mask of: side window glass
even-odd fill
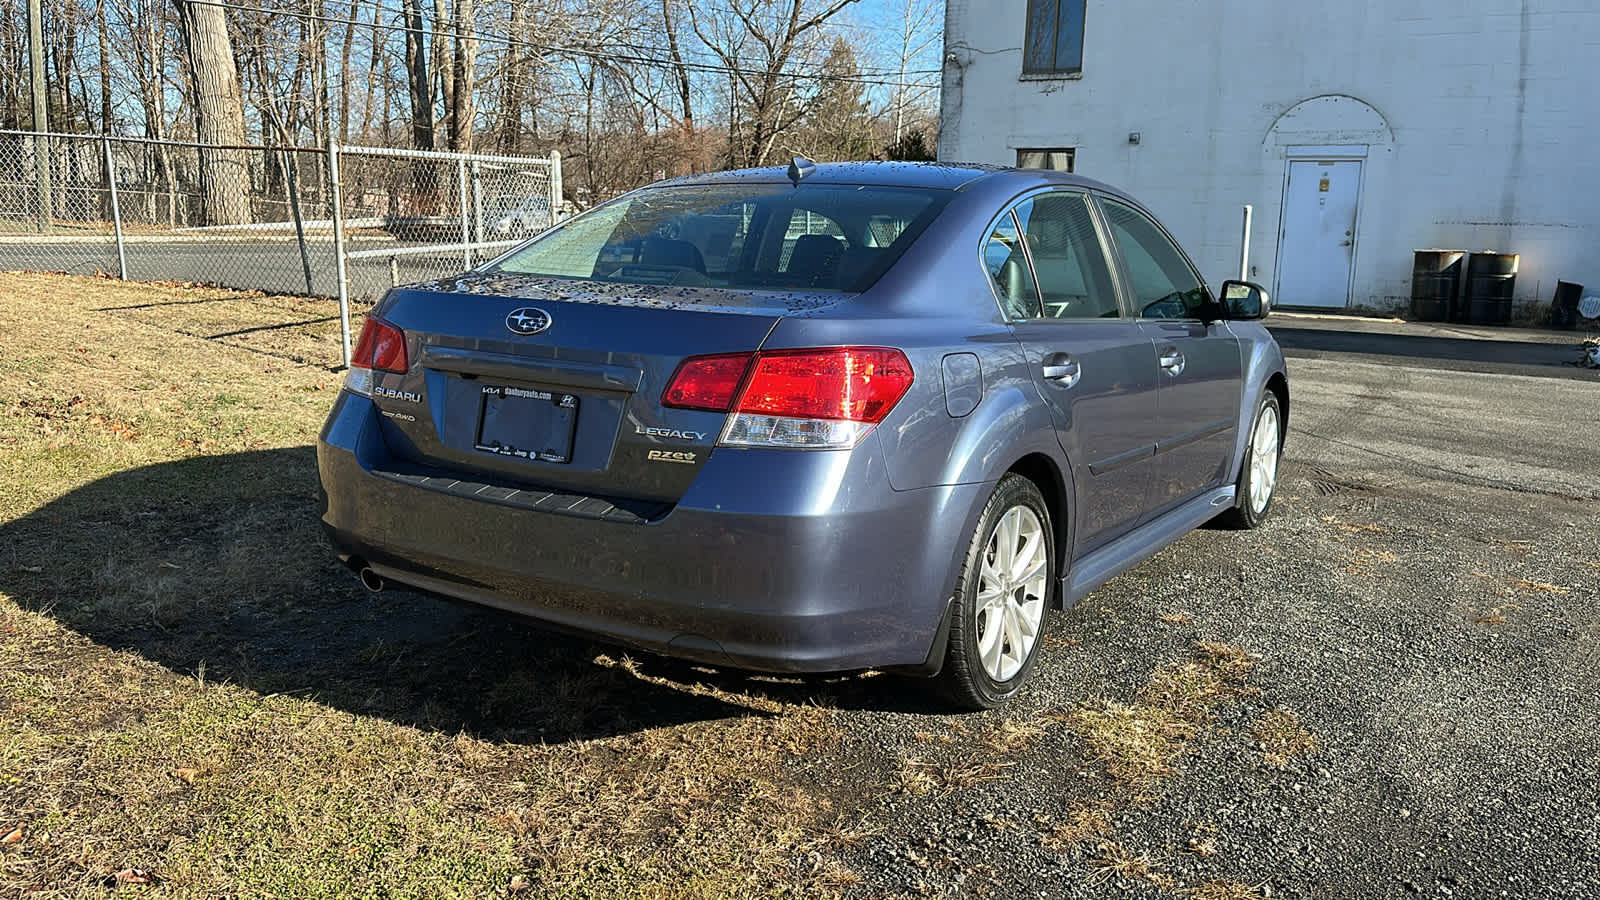
[[[1208,293],[1178,249],[1152,220],[1137,210],[1112,200],[1103,200],[1104,206],[1113,236],[1121,250],[1126,263],[1137,308],[1142,318],[1199,318]]]
[[[1118,318],[1121,313],[1104,252],[1085,196],[1077,193],[1059,192],[1039,196],[1024,206],[1032,207],[1023,227],[1043,302],[1042,317],[1059,319]],[[1017,211],[1022,218],[1022,206]]]
[[[1007,214],[997,224],[986,242],[983,254],[985,265],[994,282],[999,298],[1009,318],[1038,318],[1040,303],[1039,295],[1027,262],[1021,238],[1013,215]]]

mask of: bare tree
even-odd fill
[[[174,0],[190,75],[197,138],[201,143],[235,148],[245,143],[245,125],[240,80],[224,8],[195,0]],[[250,221],[248,161],[244,151],[237,149],[204,149],[199,152],[204,221],[208,224],[236,224]]]
[[[412,145],[415,150],[434,150],[434,127],[431,86],[428,65],[428,55],[420,0],[403,0],[403,13],[406,24],[406,66],[408,75]]]
[[[474,0],[455,0],[454,34],[453,87],[447,98],[449,113],[449,139],[450,149],[457,152],[472,152],[473,137],[476,55],[476,41],[473,36]]]
[[[893,143],[897,145],[904,139],[908,117],[912,115],[914,108],[932,95],[936,88],[931,82],[908,79],[912,65],[932,47],[942,42],[942,28],[943,10],[936,0],[898,0],[900,5],[895,62],[898,68],[891,104],[893,127]]]
[[[729,30],[707,26],[720,13],[700,10],[693,2],[688,7],[692,27],[698,37],[723,63],[730,72],[746,108],[751,130],[748,139],[733,163],[759,166],[765,162],[779,136],[802,117],[804,110],[796,106],[798,87],[789,67],[808,52],[818,49],[814,41],[807,45],[818,27],[858,0],[729,0],[725,15],[732,17],[757,47],[755,59],[744,59],[724,36]]]
[[[432,0],[433,9],[431,43],[431,63],[435,83],[435,94],[440,100],[441,119],[446,121],[453,106],[454,74],[452,70],[452,56],[449,43],[445,40],[443,34],[452,21],[447,0]]]
[[[680,156],[688,172],[700,171],[705,164],[696,134],[692,82],[678,38],[678,20],[677,9],[685,0],[663,0],[661,5],[663,29],[667,37],[671,71],[680,113],[677,124],[682,136],[680,148]]]
[[[926,50],[937,42],[937,0],[878,0],[873,22],[851,28],[843,21],[852,0],[332,0],[45,0],[52,127],[85,132],[134,130],[155,138],[190,137],[216,145],[197,166],[181,164],[189,153],[153,145],[142,158],[143,216],[176,224],[191,217],[181,200],[198,178],[197,221],[224,223],[249,219],[250,164],[270,197],[286,186],[282,154],[248,155],[225,146],[363,141],[431,149],[493,147],[508,154],[559,151],[568,161],[565,183],[575,200],[594,202],[662,175],[764,163],[782,150],[838,159],[896,152],[929,121]],[[18,29],[0,29],[0,126],[28,127],[25,42]],[[425,209],[438,197],[437,165],[418,163],[406,205]],[[0,0],[0,21],[16,21],[25,0]]]

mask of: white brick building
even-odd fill
[[[1522,254],[1515,293],[1518,304],[1548,304],[1557,280],[1583,282],[1589,293],[1600,293],[1600,0],[1355,0],[1343,4],[1239,0],[948,0],[940,159],[1015,164],[1071,161],[1076,172],[1125,188],[1152,208],[1191,252],[1213,285],[1238,270],[1241,206],[1253,204],[1252,276],[1286,306],[1400,308],[1410,302],[1413,248],[1492,250]]]

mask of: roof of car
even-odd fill
[[[1035,169],[1021,169],[985,164],[926,162],[865,161],[861,162],[819,163],[803,179],[800,185],[815,184],[874,185],[958,190],[980,180],[1015,179],[1079,185],[1085,187],[1110,189],[1096,182],[1069,174]],[[789,183],[788,166],[784,165],[683,176],[658,183],[664,185],[727,184],[734,183]]]

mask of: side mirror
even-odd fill
[[[1260,286],[1251,282],[1235,280],[1230,280],[1223,283],[1221,292],[1223,305],[1227,308],[1227,318],[1234,320],[1259,320],[1269,316],[1271,306],[1268,292]]]

